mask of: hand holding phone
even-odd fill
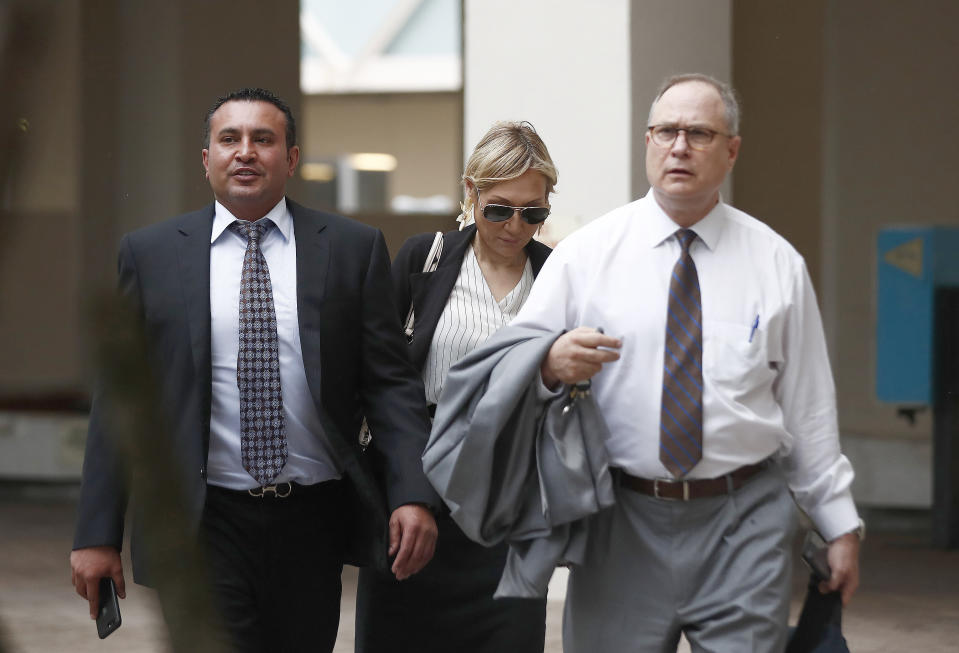
[[[103,639],[119,628],[122,622],[119,607],[116,586],[112,578],[104,577],[99,580],[99,605],[96,621],[99,638]]]

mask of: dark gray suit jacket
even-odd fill
[[[389,256],[380,231],[343,217],[307,209],[287,200],[293,219],[296,242],[297,306],[305,374],[322,424],[353,499],[351,532],[366,534],[353,542],[347,561],[386,568],[387,513],[406,503],[423,503],[437,508],[437,497],[423,474],[420,458],[430,431],[420,379],[410,362],[391,293]],[[197,527],[205,500],[207,455],[209,443],[211,379],[210,326],[210,242],[214,213],[212,205],[129,234],[122,239],[119,256],[119,292],[132,303],[146,336],[150,369],[158,394],[156,400],[176,462],[177,484],[186,498],[189,525]],[[114,438],[130,434],[110,434],[103,396],[96,396],[91,412],[74,548],[102,545],[121,546],[130,475],[121,464]],[[140,530],[135,511],[132,536],[134,579],[149,584],[143,552],[137,542]],[[356,437],[364,414],[375,436],[371,448],[363,453]]]

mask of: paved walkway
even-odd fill
[[[12,497],[0,495],[0,621],[5,632],[6,651],[49,653],[117,652],[136,653],[167,651],[164,627],[158,615],[156,598],[146,589],[128,585],[128,599],[121,602],[123,627],[101,643],[84,605],[69,585],[68,555],[73,517],[73,504],[59,496]],[[853,652],[900,653],[904,652],[943,653],[959,651],[959,552],[935,552],[926,545],[925,538],[908,531],[881,532],[874,526],[863,550],[864,579],[859,594],[844,615],[844,630]],[[344,604],[336,653],[352,652],[355,569],[344,572]],[[549,603],[547,653],[561,653],[562,587],[560,582]],[[793,620],[803,591],[801,578],[796,587]]]

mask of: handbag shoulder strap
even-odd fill
[[[432,272],[437,269],[442,254],[444,241],[443,232],[438,231],[435,235],[432,245],[425,260],[423,270],[424,273]],[[408,342],[412,340],[414,319],[414,310],[411,298],[411,303],[405,324],[404,329]]]

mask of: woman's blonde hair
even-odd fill
[[[487,189],[498,183],[517,178],[530,169],[540,172],[546,180],[546,197],[553,193],[558,178],[557,171],[546,147],[531,123],[527,121],[517,122],[503,121],[495,123],[476,145],[467,162],[463,177],[465,198],[461,205],[462,213],[458,219],[464,226],[472,220],[473,208],[473,197],[466,182],[470,182],[478,193]]]

